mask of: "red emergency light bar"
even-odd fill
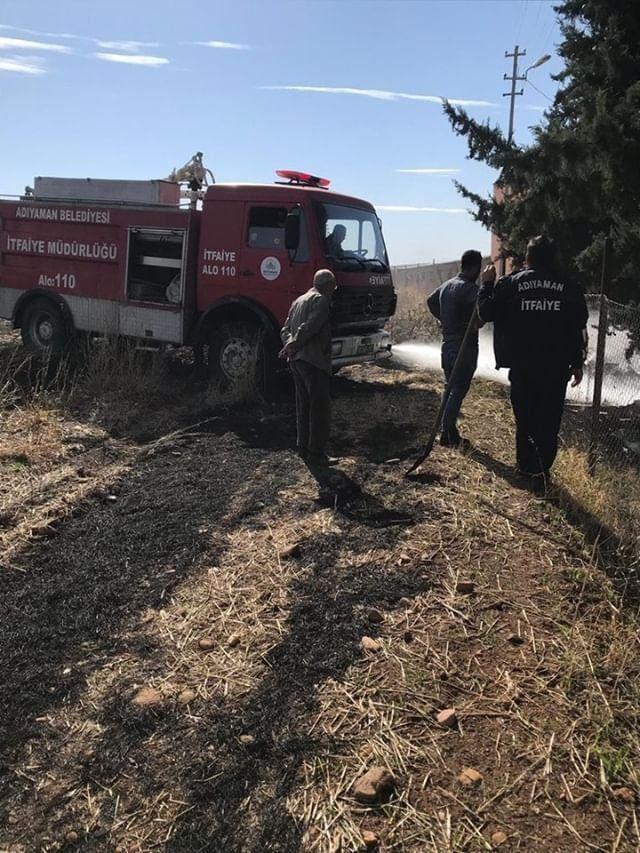
[[[279,177],[287,179],[289,184],[298,184],[322,188],[328,188],[331,182],[329,179],[323,178],[299,171],[291,170],[276,170],[276,173]]]

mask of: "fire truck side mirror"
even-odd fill
[[[301,227],[301,215],[300,208],[296,207],[287,214],[285,222],[285,246],[286,250],[293,253],[297,252],[300,243]]]

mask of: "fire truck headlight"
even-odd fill
[[[332,356],[338,356],[342,353],[343,345],[343,341],[334,341],[332,344]]]

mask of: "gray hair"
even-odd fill
[[[327,269],[321,269],[316,271],[313,278],[313,285],[316,289],[321,290],[329,285],[335,285],[336,281],[333,272]]]

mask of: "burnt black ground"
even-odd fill
[[[92,669],[108,666],[111,656],[126,651],[147,660],[146,677],[163,670],[162,654],[153,641],[135,632],[142,611],[159,607],[202,566],[215,564],[223,551],[226,532],[242,525],[252,526],[285,486],[310,474],[317,484],[316,500],[298,509],[312,512],[324,504],[341,511],[347,530],[344,540],[318,544],[315,575],[290,592],[297,604],[289,615],[287,637],[269,656],[270,675],[240,707],[211,709],[205,727],[211,742],[226,746],[225,769],[214,785],[191,781],[208,777],[210,768],[200,757],[206,746],[187,733],[182,743],[179,721],[170,712],[131,718],[126,684],[99,717],[107,733],[81,776],[105,786],[123,771],[151,734],[170,730],[179,745],[175,769],[187,782],[195,808],[178,826],[170,850],[205,850],[218,838],[224,850],[297,850],[300,828],[291,825],[279,806],[298,766],[315,748],[296,728],[314,704],[314,690],[325,678],[338,677],[357,659],[363,626],[354,617],[354,608],[383,599],[388,604],[419,591],[427,581],[422,571],[390,577],[373,564],[366,576],[345,574],[334,567],[342,548],[369,547],[369,529],[392,542],[413,518],[410,506],[393,505],[338,470],[306,469],[290,448],[294,442],[292,406],[286,401],[277,412],[271,406],[255,414],[235,410],[159,447],[110,488],[111,499],[100,493],[78,508],[75,517],[61,525],[52,538],[35,542],[12,561],[12,571],[5,574],[0,611],[0,678],[2,787],[0,794],[0,824],[27,806],[31,787],[9,770],[26,748],[52,736],[42,721],[50,711],[78,700]],[[376,460],[385,455],[395,438],[410,434],[408,427],[396,431],[383,415],[379,431],[372,427],[363,441],[337,419],[334,442],[344,454],[361,453]],[[279,774],[285,767],[274,806],[265,806],[246,831],[239,832],[242,801],[248,790]],[[350,380],[337,380],[335,396],[390,393],[391,387],[378,382],[369,390]],[[36,816],[27,835],[34,844],[47,833],[47,815]],[[256,733],[256,747],[249,751],[238,745],[236,735],[244,725]],[[266,458],[274,462],[268,482],[252,480],[257,464]],[[111,849],[100,833],[86,839],[86,849]],[[332,592],[339,582],[346,591],[333,601]],[[404,457],[415,449],[412,444],[399,448]],[[135,425],[135,439],[150,438]],[[229,506],[241,494],[241,501],[232,513]],[[222,812],[217,807],[222,792],[226,798]],[[50,753],[59,734],[45,747]]]
[[[294,442],[291,402],[252,411],[229,411],[140,457],[110,490],[116,500],[98,494],[82,503],[47,539],[35,539],[12,560],[0,602],[0,756],[0,849],[17,851],[74,849],[102,851],[147,850],[123,832],[111,798],[85,832],[81,825],[87,810],[75,803],[86,792],[116,791],[149,805],[164,791],[178,790],[184,804],[161,849],[178,852],[215,850],[224,853],[294,852],[305,850],[304,825],[287,803],[300,786],[300,769],[317,757],[330,761],[349,749],[343,736],[309,731],[329,684],[342,681],[362,658],[361,636],[381,634],[390,646],[410,641],[387,635],[398,613],[422,595],[442,597],[450,555],[462,572],[477,563],[487,585],[505,564],[511,592],[541,587],[545,569],[538,552],[541,536],[558,549],[569,528],[557,532],[544,520],[545,502],[529,500],[512,479],[508,464],[485,449],[468,458],[440,450],[410,487],[401,477],[405,464],[419,451],[425,428],[438,403],[437,384],[365,370],[334,382],[336,406],[332,450],[345,457],[338,472],[309,471],[290,449]],[[205,574],[223,565],[232,539],[304,523],[324,505],[334,509],[339,532],[319,526],[301,540],[303,559],[283,590],[274,590],[273,607],[284,613],[283,630],[265,654],[263,673],[239,699],[216,692],[190,716],[172,700],[153,710],[134,710],[131,700],[139,683],[162,682],[171,649],[145,626],[146,613],[158,617],[184,589],[204,585]],[[473,468],[473,489],[484,483],[500,496],[499,509],[514,528],[493,557],[484,554],[486,531],[455,526],[457,508],[464,505],[467,473]],[[579,850],[574,837],[529,811],[525,793],[505,805],[502,818],[522,833],[518,849]],[[501,722],[493,717],[467,720],[469,740],[443,739],[443,753],[453,768],[463,759],[489,760]],[[118,420],[119,436],[134,443],[161,435],[161,424],[184,427],[195,413],[181,398],[176,405]],[[522,685],[542,676],[492,636],[481,664],[522,671]],[[403,554],[418,524],[445,525],[451,550],[433,558],[434,543],[425,537],[406,560]],[[473,662],[475,628],[469,640],[454,618],[443,630],[461,665]],[[100,698],[85,695],[92,676],[129,657],[133,662]],[[91,718],[101,729],[88,752],[73,750],[78,732],[59,723]],[[578,825],[610,834],[604,802],[576,811]],[[542,686],[517,710],[543,725],[551,724],[540,711],[553,694]],[[440,686],[440,701],[460,701],[468,685],[455,673]],[[443,807],[436,789],[410,792],[424,813]],[[430,715],[411,717],[411,736],[421,739],[433,724]],[[364,618],[367,606],[379,607],[388,623],[379,629]],[[418,614],[428,629],[449,612],[434,604],[426,616]],[[262,583],[260,563],[242,572],[242,584]],[[555,578],[557,596],[576,594],[569,580]],[[506,755],[506,780],[515,778],[523,766]],[[516,619],[519,605],[506,605],[495,618]],[[477,408],[497,406],[488,390],[478,397]],[[427,655],[415,678],[428,677],[432,663]],[[441,787],[450,784],[448,767],[435,774]],[[381,810],[370,815],[384,833],[386,816]],[[484,618],[471,601],[465,619]],[[533,834],[545,836],[538,847],[529,840]],[[248,745],[239,740],[247,732],[254,738]],[[576,687],[576,707],[582,706],[582,695]],[[459,826],[467,812],[454,814]],[[391,456],[403,462],[384,465]],[[549,629],[544,619],[535,630]]]

